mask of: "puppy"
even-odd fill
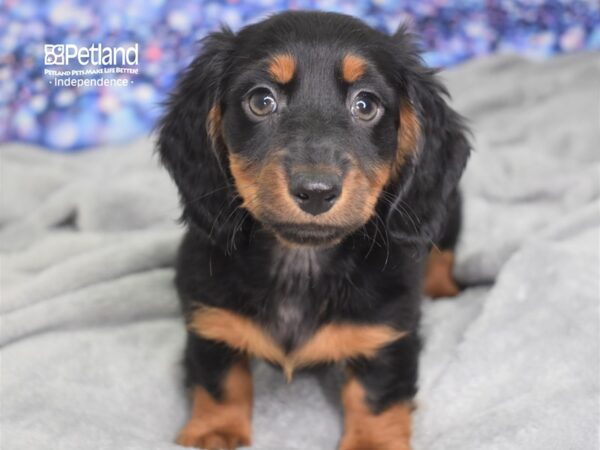
[[[420,305],[424,284],[430,295],[451,295],[458,292],[450,271],[460,223],[460,202],[457,185],[470,151],[463,120],[445,102],[446,91],[431,69],[425,68],[411,37],[403,27],[393,36],[385,35],[348,16],[316,12],[285,12],[234,33],[225,28],[204,38],[202,51],[185,72],[170,99],[159,129],[158,151],[179,189],[187,232],[179,252],[176,281],[187,325],[185,368],[193,402],[192,417],[176,439],[180,445],[212,449],[230,449],[251,444],[252,384],[248,358],[259,357],[281,367],[288,380],[299,369],[330,363],[343,363],[348,376],[342,391],[345,427],[339,450],[409,450],[411,401],[416,392]]]

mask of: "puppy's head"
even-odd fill
[[[333,245],[377,216],[400,236],[433,237],[443,217],[444,201],[456,184],[469,152],[459,119],[440,97],[444,92],[431,71],[424,68],[409,35],[402,29],[392,37],[374,30],[354,18],[330,13],[284,13],[243,29],[236,35],[227,30],[206,37],[201,55],[188,68],[171,99],[160,129],[159,150],[181,191],[185,217],[206,230],[229,230],[230,209],[240,207],[287,244],[323,246]]]

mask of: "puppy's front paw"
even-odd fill
[[[404,437],[389,440],[385,437],[374,435],[378,432],[374,429],[372,436],[368,433],[362,436],[350,435],[344,436],[338,450],[411,450],[410,445]]]
[[[203,421],[192,419],[188,423],[181,431],[176,441],[178,445],[189,447],[195,447],[208,450],[234,450],[239,447],[245,446],[249,446],[251,442],[249,427],[245,423],[241,423],[236,426],[233,424],[223,424],[219,428],[218,424],[213,424],[209,425]]]
[[[411,430],[411,419],[412,403],[408,401],[391,405],[384,410],[377,413],[372,411],[366,401],[366,394],[361,384],[355,379],[350,379],[343,390],[342,399],[344,407],[344,433],[338,450],[411,450],[410,442]]]
[[[249,371],[248,362],[245,360],[232,366],[222,383],[222,394],[219,399],[215,398],[201,386],[196,386],[193,391],[193,406],[192,417],[181,431],[176,441],[180,445],[188,447],[195,447],[208,450],[233,450],[241,446],[250,446],[251,440],[252,391],[251,375]]]

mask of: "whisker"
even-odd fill
[[[221,191],[225,189],[228,189],[232,186],[228,185],[225,185],[213,190],[203,194],[195,198],[187,199],[186,198],[186,202],[190,203],[194,203],[199,201],[209,196]]]
[[[391,194],[384,192],[384,197],[383,195],[382,200],[386,201],[393,209],[397,211],[402,215],[406,214],[410,221],[416,233],[418,233],[418,229],[413,218],[420,224],[423,222],[413,210],[410,207],[406,202],[399,198],[394,199],[394,205],[387,197],[386,199],[385,195],[391,196]],[[432,246],[432,247],[439,251],[440,249],[432,239],[428,237],[428,241]]]
[[[393,199],[393,202],[385,196],[387,195],[391,195],[384,192],[384,194],[381,198],[386,202],[387,202],[392,209],[400,213],[401,216],[408,218],[415,232],[418,232],[418,228],[413,218],[409,212],[401,205],[402,200],[397,198]],[[421,222],[415,214],[416,219],[419,223]]]
[[[386,236],[384,236],[385,240],[386,256],[382,270],[383,271],[387,267],[388,259],[389,261],[390,251],[390,244],[388,232],[385,223],[378,213],[376,211],[375,213],[375,217],[379,223],[381,223]]]
[[[371,242],[371,244],[367,252],[364,257],[365,260],[368,256],[369,256],[373,249],[376,242],[378,232],[378,228],[379,226],[377,222],[369,222],[375,225],[375,228]]]
[[[213,221],[211,228],[209,232],[209,239],[211,239],[215,230],[215,226],[217,225],[217,222],[222,213],[230,208],[234,202],[240,198],[239,194],[236,193],[229,202],[226,207],[225,207],[219,211],[219,212]]]
[[[230,218],[234,223],[231,234],[227,240],[226,248],[228,253],[231,253],[235,250],[237,250],[235,239],[236,234],[242,229],[243,225],[246,220],[250,215],[247,209],[241,207],[239,204],[229,215],[224,223],[228,222]],[[246,207],[251,205],[258,200],[257,196],[254,197],[245,202]],[[234,214],[241,211],[241,217],[238,219],[235,218]]]

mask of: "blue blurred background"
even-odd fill
[[[549,57],[557,53],[600,49],[600,2],[593,0],[570,1],[564,0],[538,1],[497,0],[477,1],[422,0],[418,1],[394,0],[206,0],[202,1],[124,0],[5,0],[0,3],[0,142],[17,140],[39,144],[55,151],[75,151],[97,145],[122,142],[150,132],[161,111],[160,103],[173,85],[178,72],[187,65],[198,49],[195,41],[225,23],[235,30],[246,24],[255,22],[274,12],[289,9],[314,9],[341,12],[359,17],[380,30],[392,32],[404,21],[422,37],[426,62],[432,66],[451,66],[477,56],[498,52],[514,52],[538,58]],[[83,46],[99,43],[106,46],[139,45],[139,73],[135,75],[111,75],[126,78],[133,83],[126,87],[55,87],[44,73],[44,44],[64,44],[71,43]]]

